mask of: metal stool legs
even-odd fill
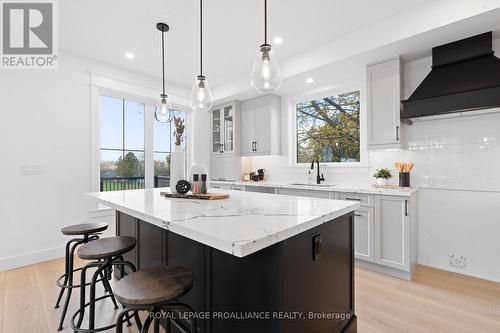
[[[86,280],[87,270],[91,268],[97,268],[93,275],[90,283],[89,298],[89,302],[85,303],[86,292],[85,288],[80,288],[80,308],[73,316],[71,320],[71,326],[75,333],[80,332],[89,333],[105,331],[117,326],[115,323],[104,327],[96,328],[95,325],[95,308],[96,302],[106,298],[111,298],[115,308],[118,309],[118,305],[112,292],[109,283],[106,278],[102,282],[109,288],[110,292],[106,295],[101,296],[96,298],[96,284],[99,280],[97,279],[102,275],[107,278],[107,273],[112,266],[126,266],[130,267],[132,271],[136,271],[135,266],[129,262],[121,260],[121,257],[117,257],[113,258],[107,258],[106,261],[97,261],[91,262],[84,266],[81,272],[81,280],[80,285],[86,285]],[[87,306],[89,309],[89,324],[88,329],[81,328]],[[142,327],[142,326],[136,311],[133,315],[138,327]],[[128,315],[124,320],[128,321],[133,317]],[[124,309],[120,315],[121,316],[124,311],[128,312],[130,309]],[[75,322],[78,316],[78,319],[76,323]]]
[[[63,295],[66,288],[67,290],[66,297],[63,308],[59,324],[58,331],[60,331],[63,329],[63,325],[69,304],[72,293],[73,287],[73,275],[74,271],[73,267],[74,259],[74,253],[76,249],[79,245],[87,243],[90,237],[86,236],[83,238],[76,238],[69,241],[66,246],[65,268],[64,281],[60,287],[61,288],[56,304],[55,308],[58,308]],[[95,240],[95,237],[91,238]],[[71,246],[72,242],[74,244]]]

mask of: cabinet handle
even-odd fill
[[[358,217],[362,217],[362,214],[354,214],[354,216]]]
[[[313,237],[313,261],[317,261],[319,260],[319,256],[322,249],[322,244],[321,235],[317,235]]]
[[[257,143],[258,143],[256,140],[255,145],[255,151],[258,151],[257,147]]]
[[[399,141],[400,140],[399,137],[399,131],[400,127],[398,126],[396,126],[396,140]]]
[[[360,201],[361,203],[362,199],[356,198],[350,198],[346,197],[345,200],[354,201]]]
[[[405,200],[405,216],[408,216],[408,200]]]

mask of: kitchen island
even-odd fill
[[[199,332],[215,333],[236,332],[282,333],[309,332],[356,332],[356,319],[354,311],[354,254],[353,211],[360,206],[355,202],[213,189],[212,193],[230,193],[230,199],[211,201],[164,198],[160,193],[169,189],[154,189],[93,193],[87,196],[116,210],[117,234],[137,237],[137,247],[124,257],[141,269],[163,265],[181,265],[191,268],[195,277],[194,288],[181,300],[194,308],[199,319]]]

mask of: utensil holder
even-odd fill
[[[402,187],[410,187],[410,173],[408,172],[400,172],[399,175],[399,186]]]

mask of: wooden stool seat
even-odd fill
[[[78,256],[82,259],[90,260],[94,260],[107,258],[120,255],[125,253],[131,250],[135,247],[136,243],[136,239],[134,237],[122,236],[117,236],[115,237],[105,238],[97,240],[91,242],[81,246],[77,251]]]
[[[175,300],[185,294],[192,288],[194,281],[193,273],[188,268],[177,266],[165,266],[147,269],[133,273],[125,277],[118,282],[114,291],[116,299],[125,306],[144,306],[148,305],[157,306]]]
[[[107,229],[108,228],[108,224],[104,223],[83,223],[85,224],[80,224],[68,226],[61,229],[61,232],[65,235],[86,235],[101,232]]]

